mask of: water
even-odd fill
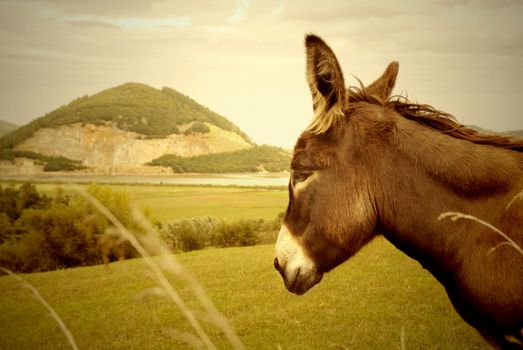
[[[219,185],[224,186],[228,185],[245,186],[287,186],[289,179],[289,173],[270,173],[266,174],[254,173],[228,174],[180,174],[158,175],[103,175],[81,174],[44,174],[34,175],[0,175],[0,180],[41,182],[56,183],[127,183],[150,184],[172,184],[195,185]]]

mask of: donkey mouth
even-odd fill
[[[287,227],[283,224],[279,234],[275,249],[274,268],[279,272],[283,279],[285,286],[290,292],[298,295],[302,295],[315,285],[321,281],[323,273],[319,271],[315,263],[306,253],[299,243],[289,232]]]
[[[284,284],[288,291],[297,295],[303,295],[315,285],[321,281],[323,275],[319,273],[310,271],[309,273],[303,273],[302,269],[298,268],[295,274],[294,274],[288,278],[287,276],[283,275]]]

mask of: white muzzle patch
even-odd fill
[[[306,255],[303,249],[296,240],[289,232],[284,223],[279,233],[275,248],[275,259],[274,263],[275,267],[280,273],[287,289],[291,292],[300,295],[305,293],[316,284],[320,282],[322,278],[322,273],[318,272],[315,264],[311,258]]]

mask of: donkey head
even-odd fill
[[[358,112],[349,107],[349,93],[345,86],[342,71],[332,50],[318,36],[308,35],[305,42],[307,59],[307,79],[312,93],[314,116],[312,123],[302,134],[295,145],[291,166],[292,173],[289,185],[289,203],[276,244],[274,266],[280,273],[288,290],[297,294],[303,294],[320,281],[323,274],[345,261],[374,236],[377,223],[377,212],[373,176],[369,176],[369,160],[364,156],[366,148],[372,143],[362,133],[359,126],[350,119]],[[378,99],[386,100],[392,91],[399,66],[394,62],[388,67],[383,76],[365,89]]]

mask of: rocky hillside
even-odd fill
[[[239,135],[231,131],[227,131],[210,124],[206,124],[210,131],[206,133],[182,134],[171,134],[161,138],[148,138],[135,132],[122,130],[110,123],[103,125],[75,123],[54,128],[42,128],[35,132],[32,137],[15,146],[15,150],[37,152],[48,156],[63,157],[76,160],[82,160],[84,165],[88,167],[126,167],[143,165],[165,154],[175,154],[180,156],[187,157],[205,154],[226,152],[252,147],[249,143]]]
[[[128,83],[90,96],[81,97],[11,132],[0,139],[0,168],[8,162],[15,164],[14,159],[22,157],[34,159],[34,165],[46,166],[49,161],[61,164],[71,163],[63,170],[69,170],[87,167],[84,171],[123,173],[150,172],[153,167],[152,161],[166,155],[182,157],[189,157],[213,154],[219,154],[252,148],[254,146],[247,136],[236,126],[224,117],[219,115],[186,96],[170,88],[156,89],[142,84]],[[47,168],[57,169],[56,165]],[[163,170],[173,171],[171,167]]]

